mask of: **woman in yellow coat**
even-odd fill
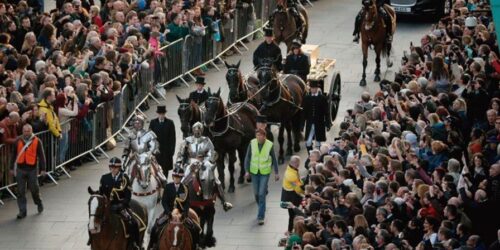
[[[293,221],[296,214],[294,208],[290,207],[297,207],[301,204],[303,197],[304,192],[303,187],[303,183],[301,179],[298,171],[300,164],[300,156],[292,156],[289,164],[285,172],[283,180],[281,200],[283,204],[293,204],[293,206],[288,206],[289,219],[288,228],[289,234],[293,228]]]

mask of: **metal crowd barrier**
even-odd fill
[[[223,42],[215,42],[209,32],[203,37],[200,51],[201,63],[197,66],[190,50],[193,45],[191,35],[175,41],[161,48],[163,55],[155,58],[150,61],[151,68],[144,68],[135,73],[129,83],[123,86],[120,93],[115,95],[114,99],[106,103],[102,103],[92,110],[83,118],[73,118],[68,121],[71,125],[68,135],[68,149],[63,162],[57,162],[60,148],[60,140],[56,138],[48,131],[43,131],[36,134],[43,141],[47,162],[48,176],[54,183],[58,184],[53,175],[54,171],[60,171],[69,177],[71,177],[64,167],[68,163],[88,154],[97,163],[96,151],[100,151],[108,158],[102,147],[111,140],[120,135],[137,112],[146,115],[141,110],[141,106],[150,98],[159,103],[155,96],[159,95],[166,100],[165,96],[156,90],[176,80],[180,80],[188,85],[184,77],[188,76],[194,80],[193,71],[201,67],[210,65],[220,71],[214,60],[222,60],[223,55],[233,48],[240,53],[238,46],[248,49],[241,40],[252,38],[257,33],[262,32],[261,27],[255,27],[252,32],[247,33],[250,26],[256,23],[249,23],[252,13],[254,6],[236,9],[235,18],[220,26],[223,38]],[[16,197],[12,189],[16,184],[9,171],[13,155],[12,146],[0,143],[0,191],[5,191],[14,198]],[[264,22],[267,18],[276,4],[276,0],[263,0],[255,4],[256,16]],[[4,203],[0,199],[0,204]]]

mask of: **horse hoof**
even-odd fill
[[[231,185],[230,187],[229,185],[228,192],[229,193],[234,193],[235,189],[235,187]]]
[[[297,153],[298,151],[299,153],[301,149],[299,145],[295,145],[294,147],[294,151]]]
[[[238,179],[238,184],[243,184],[244,182],[244,177],[242,176],[241,175]]]
[[[288,148],[286,151],[286,155],[289,156],[291,156],[293,153],[291,148]]]
[[[379,75],[376,75],[374,79],[375,82],[377,82],[381,81],[381,79]]]
[[[366,87],[366,83],[367,84],[365,79],[362,79],[360,82],[360,86],[364,87],[365,85]]]
[[[391,61],[387,63],[387,67],[390,68],[393,66],[393,62]]]

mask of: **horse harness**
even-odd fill
[[[214,120],[214,122],[220,121],[223,119],[227,119],[225,128],[222,131],[218,132],[212,129],[212,127],[208,127],[209,130],[211,134],[215,137],[219,137],[225,134],[230,129],[242,135],[244,135],[244,133],[240,130],[231,125],[231,121],[236,122],[238,123],[236,124],[242,126],[241,118],[237,113],[248,101],[249,100],[245,101],[247,102],[239,103],[239,106],[234,108],[234,110],[223,116]],[[217,101],[218,105],[222,105],[220,103],[221,101],[219,97],[215,97],[211,96],[207,101],[213,100]],[[234,119],[230,119],[231,117],[236,118]]]
[[[278,86],[268,91],[272,92],[277,90],[275,89],[278,89],[279,93],[278,94],[278,98],[270,102],[267,102],[265,100],[260,110],[261,113],[267,107],[271,107],[280,101],[283,101],[291,105],[295,108],[302,110],[303,108],[299,106],[295,103],[295,99],[291,93],[287,85],[282,84],[280,80],[275,77],[273,77],[268,83],[264,84],[263,88],[268,84],[272,82],[272,81],[276,81]],[[289,96],[291,100],[285,99],[282,95],[282,91],[284,91],[285,95]],[[291,75],[286,75],[286,76],[282,81],[286,80]]]

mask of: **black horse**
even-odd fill
[[[258,92],[259,88],[259,84],[258,79],[253,76],[249,76],[248,80],[246,82],[239,68],[241,60],[236,64],[228,64],[226,61],[225,64],[228,69],[226,76],[226,80],[228,85],[229,91],[228,105],[239,102],[244,102],[248,101],[254,105],[255,107],[260,108],[262,101]]]
[[[228,154],[237,150],[240,161],[240,175],[238,179],[238,183],[243,183],[245,174],[244,161],[247,148],[251,140],[255,137],[256,121],[255,119],[259,112],[254,106],[246,102],[233,104],[230,111],[227,109],[220,95],[220,88],[216,93],[212,93],[209,87],[209,98],[205,103],[207,111],[204,117],[205,126],[207,126],[214,145],[215,149],[219,156],[217,159],[217,168],[219,175],[219,179],[224,185],[225,181],[225,176],[224,172],[225,168],[223,155]],[[234,165],[236,159],[229,157],[230,186],[227,192],[234,192],[234,173],[235,169]]]
[[[256,72],[259,80],[259,87],[262,88],[261,95],[263,103],[259,111],[261,114],[266,115],[269,121],[282,123],[279,130],[278,140],[280,145],[278,161],[281,165],[284,161],[284,152],[283,148],[284,140],[284,131],[287,131],[288,140],[286,154],[292,155],[292,145],[295,152],[300,152],[300,141],[302,137],[301,132],[304,122],[304,117],[302,113],[302,104],[305,92],[305,83],[298,76],[291,74],[287,74],[281,75],[278,80],[277,73],[273,66],[272,61],[268,60],[262,60],[259,67]],[[293,131],[293,140],[292,138]]]
[[[179,102],[179,106],[177,111],[180,119],[181,125],[181,130],[183,134],[183,139],[192,134],[191,127],[197,122],[202,122],[203,110],[198,106],[196,102],[190,102],[189,98],[183,99],[176,95]],[[204,130],[204,134],[207,135],[206,130]]]

